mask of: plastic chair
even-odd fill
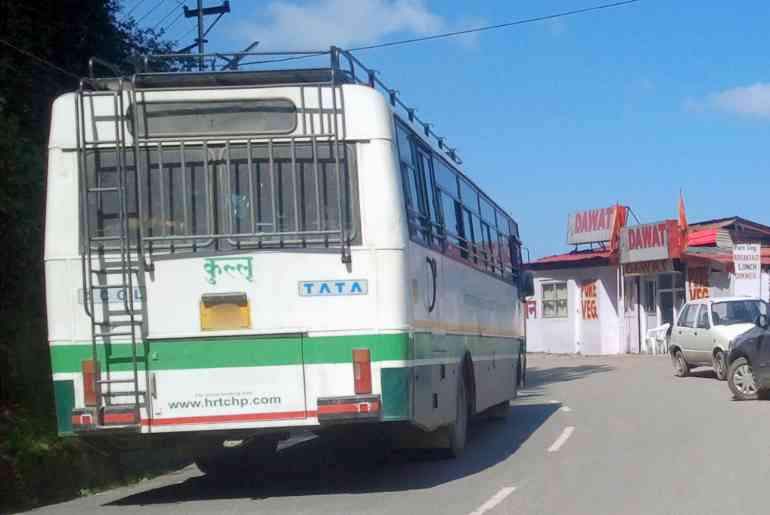
[[[654,328],[652,328],[647,330],[645,342],[649,353],[650,349],[653,355],[662,354],[666,354],[668,351],[667,333],[671,325],[669,322],[662,325]]]

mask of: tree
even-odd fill
[[[46,142],[52,101],[60,94],[78,89],[78,77],[86,76],[88,56],[96,55],[128,71],[139,54],[170,52],[171,44],[154,31],[140,29],[134,19],[119,20],[119,2],[115,0],[46,0],[35,2],[24,0],[0,0],[0,137],[0,271],[0,402],[21,402],[41,413],[50,412],[50,372],[46,340],[42,256]]]

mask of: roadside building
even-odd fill
[[[680,219],[633,226],[626,225],[628,208],[619,205],[570,215],[568,225],[568,244],[574,245],[572,252],[540,258],[529,265],[533,278],[533,296],[528,299],[527,340],[528,350],[533,352],[611,354],[647,352],[646,331],[673,321],[685,300],[733,295],[751,295],[770,300],[770,226],[737,217],[723,218],[688,224],[680,204]]]

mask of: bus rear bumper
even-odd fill
[[[382,408],[381,399],[379,395],[355,395],[353,396],[317,398],[317,417],[320,424],[325,424],[359,422],[373,422],[381,420]]]

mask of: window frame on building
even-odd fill
[[[569,318],[569,290],[567,281],[549,281],[541,283],[542,318],[554,319],[561,318]],[[551,303],[555,303],[555,308],[553,314],[549,314],[546,306]],[[546,289],[553,289],[554,293],[554,298],[546,298]],[[563,290],[563,299],[559,295],[559,290]],[[563,312],[560,310],[560,305],[563,301]]]

